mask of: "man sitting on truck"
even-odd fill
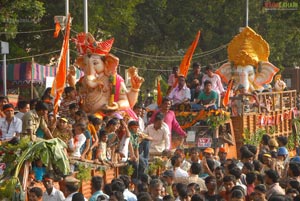
[[[197,100],[196,101],[197,104],[192,106],[192,108],[196,110],[199,109],[201,110],[202,109],[208,110],[213,109],[217,109],[217,105],[216,105],[218,98],[218,93],[212,90],[212,83],[210,80],[206,80],[204,83],[204,91],[201,92]],[[199,104],[201,105],[196,105]]]
[[[172,102],[172,106],[176,106],[180,104],[189,104],[189,102],[191,98],[191,94],[190,90],[187,86],[186,83],[185,78],[183,75],[179,75],[178,78],[178,83],[176,87],[172,90],[168,96],[168,97]]]

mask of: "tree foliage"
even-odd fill
[[[197,31],[201,29],[201,36],[193,61],[197,61],[204,65],[213,64],[217,67],[227,60],[226,46],[235,35],[239,33],[239,28],[245,26],[246,1],[236,0],[133,0],[123,0],[105,1],[89,0],[88,12],[89,16],[89,31],[98,39],[116,38],[112,52],[120,58],[120,73],[123,74],[125,68],[134,65],[140,68],[140,73],[147,79],[143,87],[151,89],[154,85],[153,79],[161,74],[165,81],[169,73],[161,70],[170,70],[172,66],[178,66],[186,50],[193,40]],[[249,1],[249,26],[262,36],[270,44],[270,62],[281,68],[297,66],[300,62],[299,54],[300,46],[299,22],[300,12],[296,10],[266,10],[262,1]],[[64,1],[59,0],[45,1],[47,0],[15,1],[1,0],[0,15],[1,24],[0,31],[6,32],[42,30],[54,28],[53,16],[65,14]],[[11,52],[8,58],[14,58],[48,52],[61,49],[63,34],[57,39],[53,39],[53,31],[28,34],[0,34],[1,39],[10,42]],[[83,1],[70,1],[70,12],[73,18],[71,37],[77,33],[83,31]],[[51,54],[35,58],[37,62],[46,63],[56,54]],[[75,61],[76,53],[74,45],[71,45],[71,61]],[[25,23],[18,19],[31,19],[33,23]],[[13,23],[8,23],[6,19],[13,19]],[[156,71],[145,69],[159,69]]]

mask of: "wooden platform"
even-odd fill
[[[292,124],[293,114],[296,107],[296,97],[297,93],[295,90],[279,92],[270,92],[257,94],[261,104],[257,109],[257,111],[249,112],[244,112],[239,116],[231,117],[237,146],[236,147],[238,151],[243,144],[244,138],[243,133],[246,131],[250,132],[251,135],[253,135],[260,129],[265,130],[267,134],[274,138],[278,136],[290,136],[293,132],[293,128]],[[262,106],[267,106],[265,105],[269,104],[270,110],[266,111]]]

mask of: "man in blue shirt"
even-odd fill
[[[92,191],[93,193],[90,199],[88,200],[91,201],[97,201],[97,198],[102,195],[108,199],[109,199],[109,196],[103,193],[102,190],[101,191],[103,181],[101,177],[99,176],[93,176],[91,183],[92,181]]]

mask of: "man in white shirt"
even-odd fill
[[[178,148],[176,149],[174,154],[176,155],[180,155],[182,159],[181,168],[186,171],[188,172],[190,169],[191,165],[192,164],[185,159],[185,154],[183,149],[179,148]]]
[[[173,167],[174,171],[175,182],[183,182],[184,184],[183,180],[186,180],[188,177],[189,176],[187,171],[186,171],[181,168],[182,160],[181,156],[177,154],[175,155],[171,158],[171,163]]]
[[[171,92],[168,96],[168,98],[172,101],[172,105],[176,105],[185,103],[189,103],[189,102],[191,98],[191,94],[190,90],[187,86],[186,84],[185,77],[183,75],[179,75],[178,79],[178,83],[177,85]]]
[[[46,190],[43,194],[43,198],[42,196],[43,201],[64,201],[65,199],[64,195],[60,190],[56,189],[53,185],[53,179],[52,175],[48,174],[45,174],[43,177],[43,185],[45,186]]]
[[[170,149],[170,132],[168,127],[167,124],[164,123],[164,117],[162,113],[160,112],[158,112],[155,117],[154,122],[154,123],[147,126],[144,132],[144,133],[148,135],[149,137],[148,139],[151,141],[150,146],[150,154],[153,153],[153,154],[157,153],[161,153],[162,151],[166,149]]]
[[[144,162],[146,166],[147,167],[148,167],[149,153],[150,141],[148,139],[144,139],[140,142],[139,147],[139,154],[141,158]],[[138,104],[135,104],[133,108],[133,110],[137,116],[138,117],[138,121],[139,127],[138,132],[143,132],[145,129],[145,122],[144,122],[142,114],[143,114],[143,109],[142,105]]]
[[[125,190],[123,192],[124,199],[128,201],[137,201],[137,196],[133,193],[129,191],[130,181],[130,180],[129,176],[125,175],[121,175],[119,178],[123,181],[125,186]]]
[[[145,130],[145,123],[142,116],[143,110],[143,109],[142,105],[138,104],[135,104],[133,108],[133,110],[138,118],[139,127],[139,131],[142,132]]]
[[[2,110],[6,117],[0,118],[0,141],[9,141],[13,139],[14,138],[18,138],[22,130],[22,121],[16,117],[14,115],[14,108],[12,104],[5,104],[2,109],[4,110]]]
[[[207,188],[205,182],[202,178],[199,177],[199,175],[201,172],[201,167],[200,163],[194,163],[196,162],[192,163],[190,170],[189,169],[190,175],[188,179],[188,184],[193,183],[197,183],[200,187],[200,192],[206,192],[207,190]]]
[[[19,112],[15,114],[16,117],[22,120],[22,119],[24,115],[24,114],[30,110],[30,106],[28,102],[26,101],[19,101],[17,105]]]
[[[163,183],[158,179],[152,179],[149,186],[149,191],[150,195],[153,200],[162,200],[163,196],[162,198],[161,194],[163,186]]]

